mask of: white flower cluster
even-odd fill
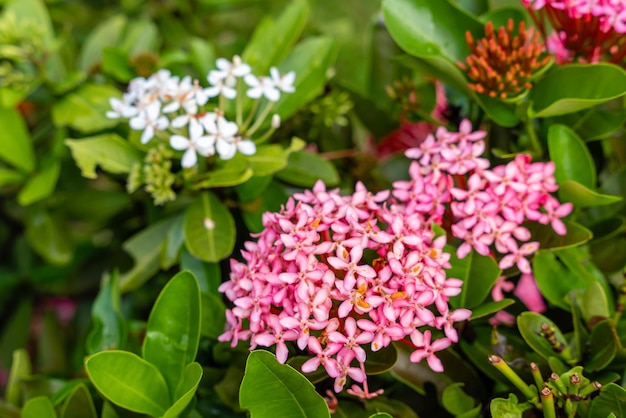
[[[112,110],[105,113],[108,118],[128,118],[131,129],[143,131],[140,140],[142,144],[148,143],[155,137],[169,137],[169,144],[173,149],[184,152],[181,162],[182,167],[189,168],[195,166],[198,161],[198,156],[207,157],[217,154],[223,160],[231,159],[237,151],[248,156],[256,153],[256,145],[249,137],[260,126],[271,107],[281,97],[281,92],[288,93],[294,92],[295,72],[281,74],[275,66],[271,68],[269,77],[258,77],[251,73],[250,66],[242,61],[239,56],[235,56],[232,62],[224,58],[217,59],[217,69],[210,71],[207,77],[210,86],[205,88],[189,76],[181,78],[173,75],[167,70],[160,70],[148,78],[139,77],[131,80],[127,91],[121,99],[110,98]],[[222,99],[238,99],[237,113],[241,112],[240,99],[237,92],[241,85],[242,79],[248,87],[246,94],[249,98],[260,100],[265,97],[269,102],[260,119],[249,129],[249,120],[241,126],[225,118],[223,110],[209,104],[211,98],[220,97],[220,104]],[[272,119],[272,129],[276,129],[279,119],[276,113]],[[237,121],[242,120],[241,114],[237,114]],[[258,109],[254,106],[253,114]]]

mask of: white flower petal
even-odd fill
[[[257,99],[261,97],[263,93],[263,91],[261,87],[255,87],[248,89],[246,93],[247,96],[253,99]]]
[[[236,147],[234,144],[221,139],[219,139],[216,144],[216,149],[221,159],[226,160],[231,159],[235,155],[236,151]]]
[[[190,119],[188,115],[180,115],[172,120],[171,125],[174,128],[180,128],[188,124]]]
[[[220,70],[224,71],[228,71],[231,67],[232,65],[230,61],[224,58],[218,58],[216,61],[216,65]]]
[[[258,78],[252,74],[249,74],[244,77],[244,79],[245,83],[252,87],[256,87],[260,85],[261,84]]]
[[[146,117],[142,115],[138,115],[138,116],[131,118],[129,122],[129,125],[132,129],[137,130],[142,130],[146,127],[147,123]]]
[[[173,149],[178,150],[183,150],[188,149],[190,145],[190,140],[180,135],[172,135],[170,138],[170,145]]]
[[[167,128],[169,124],[169,120],[164,116],[162,116],[156,121],[155,126],[155,128],[158,130],[163,130]]]
[[[164,106],[163,111],[163,113],[171,113],[176,111],[180,109],[180,104],[178,101],[174,101]]]
[[[223,86],[221,92],[223,96],[229,99],[233,99],[236,97],[237,93],[235,89],[227,86]]]
[[[145,144],[147,143],[153,138],[154,134],[154,129],[150,124],[148,127],[147,125],[141,136],[140,140],[141,144]]]
[[[195,145],[199,148],[208,149],[213,147],[214,145],[214,140],[212,137],[206,136],[202,136],[194,140]]]
[[[238,131],[238,126],[236,123],[222,118],[222,119],[218,120],[218,127],[221,134],[225,137],[229,138],[235,136]]]
[[[197,138],[201,137],[204,132],[204,130],[200,122],[198,121],[194,118],[192,118],[189,123],[189,130],[190,138],[194,139]]]
[[[274,102],[278,101],[280,97],[280,93],[279,90],[272,86],[273,87],[265,89],[264,94],[267,99]]]
[[[193,167],[197,162],[197,155],[195,149],[189,148],[184,154],[181,160],[181,163],[182,167],[187,168]]]
[[[242,140],[237,143],[237,148],[239,152],[245,155],[251,155],[255,154],[256,150],[256,146],[253,141],[249,140]]]

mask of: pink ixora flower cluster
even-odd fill
[[[302,372],[312,372],[322,366],[335,381],[334,390],[340,392],[349,377],[363,384],[363,389],[355,385],[348,392],[361,397],[374,397],[380,392],[368,392],[365,372],[366,346],[376,352],[400,340],[414,348],[410,358],[414,363],[425,359],[433,370],[442,372],[443,366],[435,354],[459,339],[453,323],[467,319],[472,313],[465,309],[450,310],[448,299],[460,292],[462,281],[445,277],[450,255],[444,252],[445,236],[436,238],[424,216],[419,213],[408,213],[407,208],[391,199],[388,191],[372,194],[359,182],[353,195],[343,196],[336,190],[327,191],[323,182],[318,182],[312,190],[293,196],[279,213],[266,213],[263,218],[264,229],[254,242],[246,242],[243,263],[232,259],[230,279],[219,288],[235,306],[226,313],[228,328],[219,341],[230,341],[234,347],[240,340],[250,340],[251,348],[276,346],[277,359],[284,364],[289,355],[288,341],[311,358],[302,365]]]
[[[546,40],[547,47],[556,57],[557,61],[562,63],[577,60],[585,62],[597,62],[605,59],[611,62],[620,64],[626,57],[626,41],[624,35],[626,31],[626,0],[522,0],[523,4],[529,11],[535,22],[546,37],[544,25],[540,17],[546,16],[554,31]]]
[[[557,234],[564,235],[567,229],[561,219],[573,210],[571,203],[562,204],[552,195],[558,188],[553,175],[555,167],[553,162],[531,162],[530,156],[521,154],[507,164],[488,169],[491,163],[480,157],[485,148],[483,131],[473,131],[469,120],[461,123],[459,132],[450,132],[442,127],[424,141],[419,148],[413,148],[406,151],[407,157],[418,159],[410,167],[411,181],[395,182],[394,196],[406,205],[408,214],[418,213],[425,216],[429,214],[434,222],[442,224],[444,220],[452,223],[442,225],[449,228],[453,236],[463,240],[457,251],[457,256],[462,259],[473,249],[483,256],[500,253],[499,268],[506,269],[516,265],[522,273],[531,274],[528,258],[539,248],[539,242],[528,242],[532,234],[522,225],[528,221],[550,224]]]

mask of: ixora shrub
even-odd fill
[[[195,0],[176,2],[44,2],[40,0],[2,1],[0,22],[0,333],[0,418],[353,417],[621,417],[626,409],[626,278],[626,145],[626,36],[626,2],[612,0],[491,2],[468,0],[297,1]]]

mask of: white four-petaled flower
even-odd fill
[[[187,168],[195,166],[198,160],[197,155],[207,157],[214,154],[214,142],[210,136],[204,135],[204,131],[201,124],[197,120],[192,119],[189,124],[189,139],[181,135],[172,135],[170,139],[170,145],[174,150],[185,151],[182,158],[181,163],[182,167]]]
[[[129,123],[131,128],[135,130],[143,130],[140,141],[144,145],[153,138],[156,130],[164,130],[170,124],[166,117],[161,115],[161,101],[155,100],[136,116],[130,119]]]

